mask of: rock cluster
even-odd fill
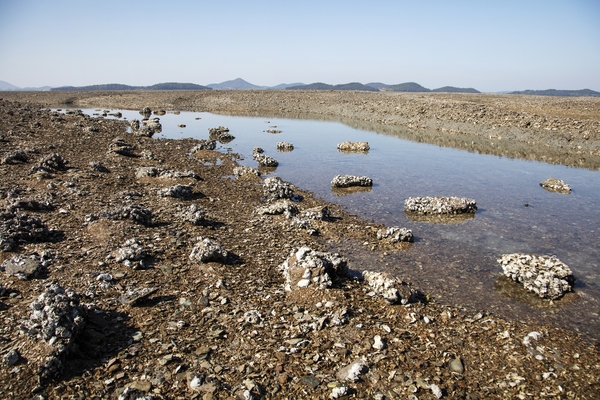
[[[136,170],[136,178],[140,179],[147,177],[154,177],[175,179],[186,178],[191,178],[199,181],[200,177],[193,171],[177,171],[171,170],[155,167],[141,167]]]
[[[264,180],[263,185],[264,196],[269,200],[285,199],[289,199],[293,197],[294,193],[293,186],[288,182],[283,181],[280,177],[269,177]]]
[[[209,128],[209,139],[212,140],[217,141],[224,144],[230,142],[235,139],[235,137],[229,133],[229,128],[224,127],[222,126],[218,126],[220,127],[213,128]]]
[[[134,146],[130,144],[126,143],[124,139],[120,137],[117,137],[110,143],[108,153],[111,154],[116,154],[126,156],[134,156]]]
[[[333,179],[331,183],[332,186],[338,188],[344,188],[356,186],[363,187],[369,187],[373,185],[372,179],[366,176],[342,175],[336,175]]]
[[[281,152],[287,152],[292,151],[294,150],[294,146],[292,143],[286,142],[278,142],[276,145],[276,149]]]
[[[216,141],[214,140],[210,140],[200,139],[202,140],[198,140],[198,144],[191,149],[192,154],[198,151],[205,150],[215,150],[216,148]]]
[[[381,229],[377,231],[377,238],[380,240],[387,239],[390,243],[405,242],[414,242],[414,237],[411,229],[396,227],[391,227],[386,229]]]
[[[271,167],[276,167],[279,165],[278,161],[271,157],[264,154],[264,150],[263,149],[259,147],[255,147],[253,150],[253,159],[260,165],[258,166]]]
[[[407,212],[421,214],[450,214],[475,213],[477,209],[476,202],[475,200],[467,198],[447,197],[440,196],[438,197],[411,197],[405,200],[405,211]]]
[[[198,241],[192,250],[189,256],[190,260],[198,261],[202,263],[215,262],[225,262],[228,255],[228,252],[218,243],[208,238],[199,237]]]
[[[285,281],[285,290],[290,291],[311,286],[322,289],[331,287],[335,281],[339,281],[347,277],[347,261],[337,254],[333,254],[315,251],[307,247],[302,247],[293,251],[285,262],[279,266],[283,273]]]
[[[38,371],[41,378],[53,377],[62,370],[63,358],[72,350],[78,335],[85,323],[86,307],[80,305],[78,294],[71,290],[66,290],[56,283],[52,283],[47,286],[45,291],[30,305],[32,310],[29,319],[25,321],[22,329],[31,336],[43,341],[51,348],[51,353],[39,364]]]
[[[368,142],[354,142],[347,141],[340,143],[336,146],[339,151],[346,152],[368,152],[370,149]]]
[[[560,193],[565,194],[571,193],[571,187],[563,181],[552,177],[545,180],[540,183],[540,186],[546,190]]]
[[[233,170],[233,174],[237,177],[241,177],[245,175],[251,175],[259,177],[261,174],[259,170],[255,168],[244,166],[238,166],[240,167],[235,167]]]
[[[12,251],[22,242],[33,242],[46,240],[50,232],[46,225],[42,222],[40,218],[36,216],[32,216],[26,213],[6,211],[0,213],[0,250],[5,251]]]
[[[572,291],[574,286],[575,280],[569,267],[553,256],[524,254],[516,253],[514,254],[506,254],[497,260],[500,264],[505,275],[515,281],[523,284],[526,289],[535,293],[542,298],[557,299],[561,297],[567,292]]]

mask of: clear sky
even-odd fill
[[[443,86],[473,87],[484,92],[532,89],[591,89],[600,91],[600,0],[491,1],[373,0],[368,1],[328,0],[279,1],[239,0],[185,1],[0,0],[0,79],[20,87],[83,85],[114,83],[149,85],[162,82],[189,82],[205,85],[240,78],[257,85],[273,86],[282,83],[314,83],[380,82],[394,84],[413,81],[431,89]]]

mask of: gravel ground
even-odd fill
[[[486,115],[510,111],[520,115],[537,115],[558,127],[529,134],[553,152],[560,127],[575,118],[586,128],[570,142],[582,143],[582,149],[562,147],[564,154],[598,154],[598,101],[591,99],[544,99],[503,96],[402,95],[325,92],[110,93],[3,93],[0,102],[0,199],[2,207],[2,241],[0,284],[0,398],[154,398],[158,399],[359,398],[596,398],[600,388],[600,353],[597,345],[568,330],[521,321],[508,321],[486,312],[447,305],[412,286],[396,282],[404,301],[392,305],[361,277],[359,272],[333,274],[318,289],[312,285],[286,292],[282,266],[292,264],[297,250],[304,247],[324,252],[333,241],[374,255],[398,251],[409,244],[378,240],[377,231],[386,227],[370,224],[293,186],[294,199],[275,216],[265,212],[266,201],[262,180],[251,173],[234,179],[235,155],[203,150],[190,154],[198,140],[156,140],[125,133],[125,122],[93,119],[83,115],[60,115],[38,106],[68,100],[75,107],[154,108],[240,113],[318,114],[329,117],[379,120],[400,101],[400,111],[384,116],[402,126],[410,111],[431,103],[426,115],[452,104],[463,111],[446,110],[446,118],[468,112],[468,107],[487,107]],[[440,138],[453,129],[466,138],[478,135],[468,122],[440,123]],[[481,117],[484,127],[499,123],[502,118]],[[434,129],[432,118],[426,117],[423,130]],[[22,274],[8,275],[9,270],[24,265]],[[339,254],[352,272],[354,261]]]

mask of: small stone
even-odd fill
[[[319,379],[314,376],[310,375],[308,375],[301,378],[302,383],[312,388],[312,389],[316,389],[320,384],[321,383]]]
[[[462,362],[460,358],[458,357],[450,361],[449,365],[449,369],[453,372],[460,374],[464,374],[464,367]]]
[[[19,361],[21,357],[17,349],[13,349],[6,353],[3,357],[3,363],[7,366],[12,366],[16,365]]]

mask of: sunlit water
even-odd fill
[[[327,201],[343,205],[350,212],[377,223],[412,229],[417,239],[409,250],[388,255],[381,260],[379,254],[372,256],[362,250],[360,244],[348,243],[344,249],[356,268],[387,269],[435,296],[439,301],[479,310],[490,310],[507,318],[551,322],[583,332],[589,337],[600,340],[600,242],[600,172],[481,154],[409,141],[393,136],[355,129],[339,123],[296,119],[240,117],[202,113],[183,112],[159,116],[164,131],[156,138],[208,138],[208,128],[227,126],[236,139],[220,146],[219,151],[229,151],[243,155],[242,165],[257,166],[251,155],[255,146],[262,147],[266,153],[279,161],[279,167],[272,174],[312,192]],[[523,290],[498,279],[501,269],[496,260],[502,254],[516,252],[555,255],[572,269],[577,280],[576,293],[550,306],[532,296],[520,296]],[[436,224],[411,220],[404,213],[404,199],[416,196],[453,196],[474,198],[479,208],[473,219],[451,224]],[[330,182],[336,174],[368,175],[375,183],[371,190],[344,195],[332,191]],[[573,190],[569,195],[547,192],[538,183],[550,177],[560,178],[572,186]],[[345,154],[337,151],[337,144],[343,141],[368,141],[371,148],[368,154]],[[278,152],[275,144],[281,141],[293,143],[294,151]],[[141,118],[137,111],[120,110],[126,119]],[[282,130],[277,134],[266,133],[267,128]],[[91,115],[98,111],[82,110]]]

